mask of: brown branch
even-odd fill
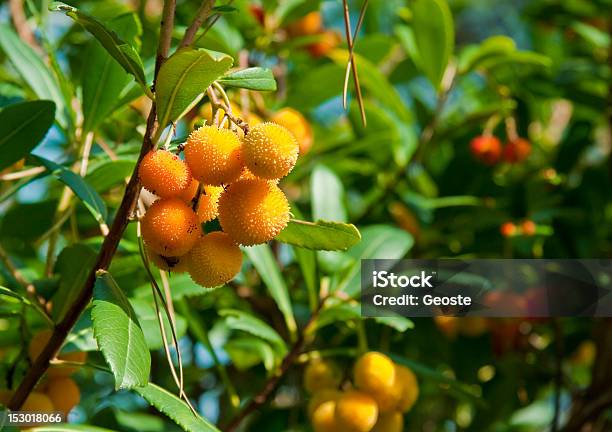
[[[300,355],[306,344],[306,336],[317,318],[325,302],[328,297],[321,299],[317,309],[313,313],[296,340],[291,349],[284,358],[276,374],[269,378],[260,392],[254,396],[252,400],[233,418],[223,430],[225,432],[234,432],[246,418],[251,414],[256,411],[268,401],[290,368],[296,361]]]
[[[38,52],[41,54],[42,50],[27,22],[27,19],[23,9],[23,0],[10,0],[9,5],[11,18],[20,38]]]
[[[187,29],[181,42],[179,46],[180,48],[185,47],[191,45],[194,39],[197,32],[203,23],[203,22],[207,20],[214,6],[215,0],[203,0],[198,10],[194,19],[190,25]]]
[[[89,273],[85,283],[65,315],[56,325],[51,337],[24,377],[8,404],[9,409],[18,410],[48,368],[51,360],[55,357],[72,328],[91,299],[97,271],[107,269],[117,249],[122,236],[128,224],[132,208],[137,198],[140,188],[137,172],[142,159],[155,145],[152,138],[156,129],[156,106],[153,102],[148,118],[141,151],[131,177],[127,185],[120,205],[108,235],[105,238],[95,264]],[[155,69],[156,75],[169,53],[175,9],[175,0],[167,0],[164,5],[164,10],[161,25],[160,38],[157,52]]]
[[[597,351],[596,357],[592,372],[591,383],[585,391],[575,397],[568,421],[562,431],[565,432],[580,432],[586,430],[592,430],[588,426],[593,426],[612,406],[612,368],[609,367],[612,362],[612,319],[603,319],[598,326],[595,336]]]

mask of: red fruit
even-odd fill
[[[517,232],[517,228],[515,224],[511,222],[504,222],[500,227],[500,231],[503,237],[510,237],[516,235]]]
[[[262,6],[251,4],[253,5],[249,5],[249,11],[252,16],[258,21],[260,25],[264,26],[265,16],[265,12]]]
[[[481,162],[487,165],[493,165],[499,161],[502,151],[502,145],[498,138],[494,136],[477,136],[470,143],[470,149],[474,157]]]
[[[503,158],[505,162],[512,163],[517,163],[521,162],[527,158],[531,152],[531,145],[529,141],[525,139],[521,138],[516,138],[515,140],[509,141],[506,145],[503,150]]]
[[[536,234],[536,230],[537,226],[536,225],[533,221],[529,220],[526,220],[522,222],[521,227],[521,231],[524,236],[532,236]]]

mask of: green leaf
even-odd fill
[[[56,273],[60,273],[60,282],[59,287],[52,299],[54,306],[52,312],[52,316],[56,322],[60,320],[71,306],[85,283],[90,272],[95,264],[97,255],[95,251],[89,247],[81,244],[76,244],[64,248],[58,257],[56,265]]]
[[[271,70],[266,68],[257,67],[253,67],[233,72],[219,79],[218,82],[224,86],[242,88],[259,91],[275,91],[277,87],[275,79]]]
[[[99,224],[106,224],[108,214],[106,206],[99,194],[84,180],[84,178],[64,167],[54,162],[36,155],[32,155],[33,159],[40,163],[64,184],[68,186],[83,203]]]
[[[105,161],[94,168],[86,175],[85,180],[92,188],[101,193],[102,193],[108,190],[112,187],[124,182],[126,178],[130,176],[134,168],[135,160],[130,159],[107,160]]]
[[[287,226],[280,234],[276,236],[276,240],[308,249],[319,250],[345,250],[359,242],[361,237],[359,232],[354,225],[336,222],[332,222],[320,220],[315,222],[310,222],[292,219]]]
[[[285,342],[275,330],[266,323],[258,318],[246,312],[232,309],[223,309],[218,312],[221,316],[225,317],[225,323],[230,329],[243,331],[265,340],[271,343],[285,353],[287,349]]]
[[[55,106],[54,102],[41,100],[39,101],[23,102],[7,106],[0,113],[0,170],[8,167],[26,156],[41,142],[52,125],[54,120]]]
[[[230,340],[223,347],[230,357],[234,366],[239,370],[245,370],[262,362],[267,371],[271,372],[277,363],[276,359],[278,358],[268,343],[260,339],[249,337],[243,337]]]
[[[391,316],[387,317],[375,317],[373,318],[377,323],[385,325],[390,327],[400,332],[405,332],[406,330],[414,328],[414,324],[413,321],[405,317],[399,316]]]
[[[69,120],[66,111],[67,107],[59,86],[52,74],[49,67],[42,62],[41,56],[19,38],[9,26],[1,24],[0,27],[0,46],[3,50],[19,74],[37,96],[41,99],[52,100],[55,104],[58,123],[64,128],[68,128]]]
[[[130,299],[130,303],[136,313],[139,323],[144,335],[149,350],[154,350],[163,348],[163,341],[160,330],[157,313],[154,306],[145,300],[139,299]],[[185,335],[187,330],[187,323],[182,316],[175,314],[176,330],[176,335],[178,339]],[[167,319],[166,314],[162,312],[165,332],[170,343],[172,334],[170,324]]]
[[[362,259],[401,259],[410,250],[414,243],[413,237],[408,233],[398,228],[384,225],[374,225],[366,228],[361,231],[362,237],[362,241],[348,251],[347,254],[354,258],[354,262],[344,274],[337,285],[336,290],[346,292],[351,298],[358,294],[360,287],[360,272]]]
[[[214,425],[207,420],[193,413],[189,407],[180,399],[166,390],[154,384],[150,383],[142,387],[135,387],[133,390],[140,395],[159,411],[166,415],[187,432],[220,432]]]
[[[489,38],[477,45],[469,46],[463,50],[458,60],[458,66],[459,72],[464,74],[479,68],[483,62],[492,58],[509,54],[516,51],[516,45],[513,39],[509,37],[501,35],[497,35]]]
[[[94,18],[81,12],[76,8],[60,2],[53,2],[48,9],[55,11],[63,12],[82,26],[98,40],[98,41],[106,50],[124,69],[127,73],[131,74],[142,87],[145,92],[150,95],[150,91],[146,81],[142,60],[134,47],[124,41],[114,32],[98,21]]]
[[[295,336],[297,328],[288,292],[288,289],[268,244],[263,244],[255,246],[242,248],[251,261],[283,314],[287,327],[290,333]]]
[[[82,74],[83,112],[83,129],[85,133],[93,130],[111,114],[117,106],[117,100],[132,81],[130,76],[119,63],[115,61],[102,45],[97,41],[92,40],[88,46]],[[120,38],[133,46],[137,46],[142,29],[136,13],[128,13],[119,16],[110,21],[108,25]]]
[[[232,65],[233,59],[225,54],[203,49],[183,48],[173,54],[160,69],[157,81],[156,96],[160,129],[164,128],[171,122],[175,122],[185,114],[213,82],[224,74]]]
[[[331,220],[343,222],[347,220],[347,214],[346,209],[343,203],[344,197],[344,188],[338,176],[331,170],[323,165],[317,165],[313,170],[311,178],[312,210],[313,219],[318,220]]]
[[[110,274],[104,271],[99,271],[94,289],[92,315],[94,334],[99,347],[115,378],[115,389],[121,389],[147,385],[151,367],[151,358],[148,350],[143,332],[137,320],[136,314],[122,290],[118,287]]]
[[[415,0],[412,4],[412,11],[413,15],[412,28],[414,39],[414,46],[407,46],[408,50],[418,68],[421,69],[437,90],[439,89],[444,73],[454,49],[454,25],[451,12],[445,0]]]

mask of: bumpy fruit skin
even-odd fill
[[[242,254],[239,248],[226,233],[216,231],[205,235],[195,244],[189,254],[188,261],[188,270],[191,277],[196,283],[204,287],[215,287],[223,284],[234,278],[240,270],[242,262]]]
[[[302,155],[307,153],[310,149],[312,147],[313,137],[312,129],[309,123],[303,115],[295,109],[288,107],[286,107],[273,114],[270,119],[271,121],[284,127],[292,133],[298,142],[299,146],[299,153]]]
[[[531,151],[531,144],[528,140],[521,138],[516,138],[505,145],[502,156],[504,160],[509,163],[519,163],[523,161],[530,155]]]
[[[366,393],[359,391],[348,391],[337,400],[335,410],[335,419],[339,428],[338,431],[347,432],[369,432],[375,426],[378,416],[378,408],[374,399]]]
[[[201,235],[201,231],[197,216],[190,207],[178,198],[156,200],[147,211],[141,222],[142,237],[147,246],[154,252],[164,256],[182,256],[188,252]]]
[[[392,393],[395,380],[395,366],[392,360],[385,355],[377,352],[368,352],[360,357],[356,363],[354,369],[354,377],[356,387],[372,396],[376,400],[385,398]]]
[[[323,403],[329,401],[336,401],[342,394],[339,390],[328,388],[319,391],[313,394],[308,404],[308,414],[311,419],[316,409]]]
[[[204,126],[190,133],[185,149],[185,159],[194,177],[200,182],[209,185],[219,186],[233,182],[240,176],[243,166],[241,158],[241,147],[239,137],[230,130],[220,129],[214,126]]]
[[[336,405],[336,400],[329,400],[319,405],[314,411],[311,417],[311,421],[314,432],[339,432],[339,427],[335,417]]]
[[[278,179],[287,175],[292,169],[297,161],[299,150],[299,145],[296,139],[289,130],[282,126],[271,122],[264,122],[253,127],[243,140],[243,145],[242,154],[245,164],[252,173],[258,177],[264,179]]]
[[[499,161],[502,151],[502,146],[500,140],[494,136],[477,136],[470,143],[470,149],[474,157],[481,162],[487,165],[494,165]]]
[[[145,155],[139,167],[139,178],[144,188],[157,195],[163,198],[168,198],[177,196],[187,189],[192,180],[191,173],[186,163],[177,156],[165,150],[154,150]]]
[[[80,402],[80,390],[76,383],[70,378],[57,378],[49,380],[45,392],[51,400],[55,409],[61,411],[66,415]]]
[[[417,400],[419,395],[419,387],[417,379],[413,372],[408,368],[401,365],[396,365],[396,378],[402,389],[398,403],[397,409],[398,409],[402,412],[407,412],[413,407]]]
[[[150,261],[158,268],[167,272],[176,273],[185,273],[187,270],[187,259],[184,257],[167,257],[156,253],[150,250],[147,250],[147,254]]]
[[[223,187],[207,185],[203,187],[203,192],[198,202],[197,213],[199,222],[204,223],[212,220],[216,218],[218,214],[218,204],[221,193],[224,191]],[[186,192],[180,195],[180,197],[188,206],[192,206],[196,194],[200,183],[196,180],[193,180]]]
[[[327,388],[333,389],[338,387],[341,380],[341,376],[340,372],[334,364],[328,361],[317,359],[310,361],[304,372],[304,386],[305,390],[311,393],[314,393]]]
[[[283,192],[276,185],[264,180],[241,180],[232,184],[223,192],[219,201],[219,220],[223,229],[236,243],[248,246],[267,242],[273,238],[285,228],[289,220],[289,204]]]
[[[404,424],[402,413],[395,411],[394,412],[382,414],[380,415],[376,424],[371,432],[402,432]]]

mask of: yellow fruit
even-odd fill
[[[29,356],[32,362],[36,360],[49,340],[52,334],[52,330],[44,330],[35,334],[31,340],[28,349]],[[74,373],[78,370],[78,366],[68,366],[58,365],[50,368],[47,373],[47,377],[66,377]],[[56,359],[60,360],[78,363],[85,363],[87,359],[87,352],[70,352],[68,353],[63,353],[58,355]]]
[[[307,153],[312,146],[313,138],[312,130],[309,123],[301,113],[292,108],[286,107],[273,114],[271,118],[271,121],[284,127],[292,133],[298,142],[299,146],[299,153],[302,155]]]
[[[226,233],[215,231],[206,235],[196,242],[189,255],[188,262],[188,270],[191,277],[196,283],[204,287],[215,287],[223,284],[234,278],[240,270],[242,262],[242,255],[240,249],[230,238]]]
[[[313,394],[308,404],[308,414],[311,419],[316,409],[323,403],[329,401],[336,401],[340,397],[342,393],[338,390],[329,388],[325,388]]]
[[[53,331],[49,330],[42,330],[42,331],[35,333],[29,343],[28,350],[29,357],[32,362],[36,360],[40,354],[51,337]]]
[[[50,379],[46,388],[46,392],[56,410],[62,411],[66,416],[80,401],[80,390],[76,383],[70,378],[56,378],[54,379]]]
[[[192,173],[193,177],[202,183],[217,186],[230,183],[238,178],[242,172],[241,149],[240,140],[232,131],[211,126],[204,126],[190,133],[185,149],[185,159]]]
[[[210,221],[216,218],[218,214],[218,203],[221,193],[225,190],[220,186],[214,186],[208,185],[204,187],[203,192],[198,202],[197,213],[199,222],[202,223]],[[180,195],[180,197],[187,205],[191,207],[199,186],[199,182],[197,180],[193,180],[186,192]]]
[[[245,164],[253,174],[262,179],[278,179],[287,175],[292,169],[297,161],[299,150],[299,146],[295,137],[284,127],[274,123],[266,122],[254,126],[244,138],[243,143],[242,155]]]
[[[360,357],[356,363],[354,369],[354,377],[356,387],[372,396],[376,400],[383,400],[387,398],[392,394],[395,381],[395,366],[392,360],[385,355],[377,352],[368,352]]]
[[[460,332],[464,335],[471,337],[477,337],[481,335],[487,331],[488,327],[488,322],[486,318],[482,317],[464,317],[459,319]]]
[[[401,383],[402,389],[401,396],[398,403],[398,409],[402,412],[406,412],[410,410],[418,399],[419,393],[419,387],[417,379],[413,372],[408,368],[400,365],[396,365],[396,370],[397,382]]]
[[[190,207],[178,198],[156,200],[147,211],[141,222],[142,236],[145,243],[153,252],[166,256],[181,256],[187,253],[195,243],[201,235],[201,231],[197,216]]]
[[[55,408],[50,398],[45,394],[37,392],[32,392],[27,398],[22,406],[21,411],[47,412],[53,412]]]
[[[212,107],[210,103],[205,103],[200,110],[200,114],[203,119],[206,120],[206,124],[211,125],[213,124]],[[239,118],[242,116],[241,109],[237,104],[232,101],[230,101],[231,110],[234,117]],[[221,121],[225,114],[225,110],[219,108],[219,121]],[[231,124],[227,119],[223,128],[229,129]]]
[[[187,271],[187,260],[183,257],[167,257],[156,253],[150,250],[147,250],[147,254],[151,262],[158,268],[167,272],[178,273],[183,273]]]
[[[290,207],[284,194],[276,185],[264,180],[241,180],[232,184],[223,192],[219,201],[219,221],[224,231],[229,234],[236,243],[244,245],[252,245],[264,243],[275,237],[288,224]]]
[[[317,359],[310,361],[304,372],[304,387],[308,392],[313,393],[328,388],[332,389],[338,387],[341,380],[341,376],[340,372],[334,364],[328,361]]]
[[[335,417],[338,427],[338,432],[369,432],[374,426],[378,417],[378,408],[374,399],[364,392],[356,391],[349,391],[344,394],[337,400],[335,410]]]
[[[332,50],[339,44],[341,39],[338,33],[334,31],[329,30],[325,30],[319,34],[319,39],[315,42],[307,45],[307,49],[311,56],[315,58],[318,58],[326,55]]]
[[[138,171],[140,180],[144,188],[157,195],[163,198],[168,198],[177,196],[187,189],[192,180],[190,171],[186,163],[177,156],[165,150],[154,150],[145,155],[140,166]]]
[[[402,413],[396,411],[394,412],[388,413],[380,415],[376,424],[371,432],[402,432],[404,423]]]
[[[457,317],[447,316],[435,316],[434,321],[439,330],[446,335],[449,339],[454,339],[457,335],[460,328],[459,322]]]
[[[312,11],[301,18],[291,23],[287,28],[289,34],[294,37],[305,36],[315,34],[319,32],[322,28],[323,24],[321,15],[319,11]]]
[[[190,183],[187,188],[178,195],[178,199],[179,198],[185,202],[186,204],[190,206],[196,194],[200,184],[197,180],[192,178],[191,182]]]
[[[340,432],[335,418],[336,402],[335,400],[329,400],[319,405],[314,411],[311,418],[311,421],[314,432]]]

